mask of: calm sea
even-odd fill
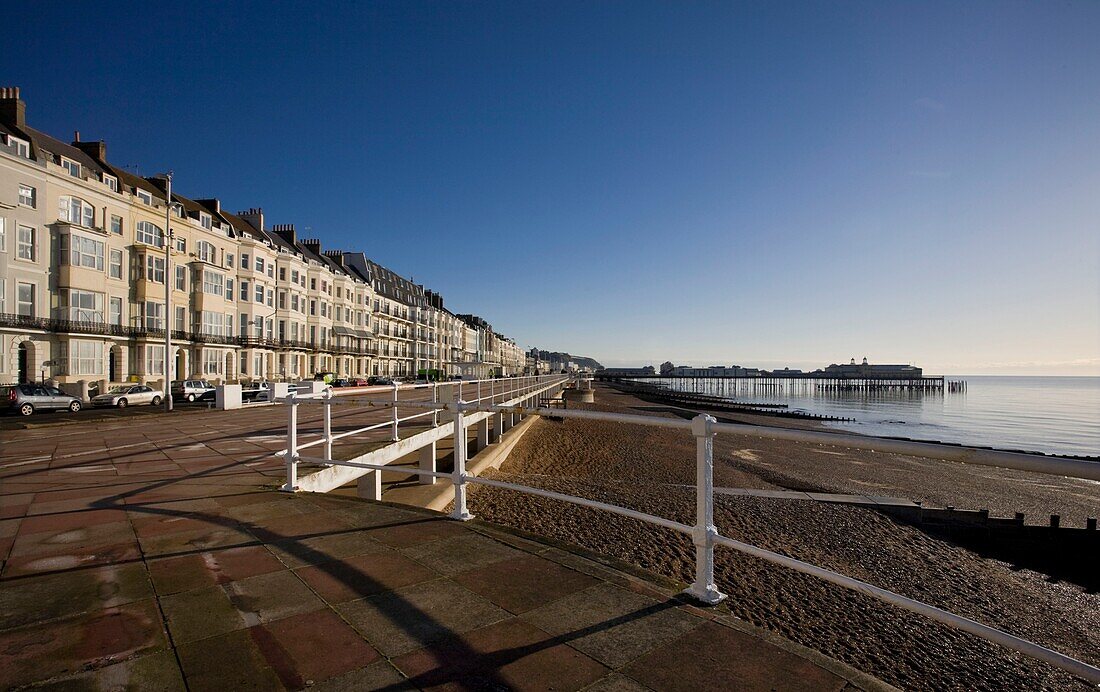
[[[832,427],[871,435],[908,437],[914,439],[1071,455],[1100,456],[1100,377],[948,376],[949,380],[966,380],[968,389],[962,393],[913,394],[901,393],[825,393],[806,386],[789,387],[779,391],[763,391],[745,384],[736,389],[720,390],[714,381],[699,380],[699,392],[720,395],[735,401],[747,403],[787,403],[790,409],[855,419],[854,423],[828,423]],[[663,380],[672,386],[691,380]]]

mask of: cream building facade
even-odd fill
[[[328,371],[339,377],[444,377],[469,371],[472,363],[488,364],[485,374],[515,375],[523,371],[523,355],[514,342],[495,333],[487,322],[469,323],[445,309],[442,297],[378,264],[361,253],[323,250],[318,239],[300,239],[292,225],[266,226],[261,208],[229,214],[217,199],[190,199],[174,193],[169,200],[164,179],[139,177],[108,163],[104,142],[62,141],[29,127],[17,88],[0,88],[0,382],[49,380],[103,387],[126,381],[164,382],[165,328],[173,332],[168,377],[223,382],[308,379]],[[165,305],[165,290],[171,294],[171,308]]]

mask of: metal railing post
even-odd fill
[[[332,389],[327,389],[323,395],[323,436],[325,441],[324,446],[324,459],[328,461],[332,461],[332,446],[333,442],[331,414],[333,393]]]
[[[295,492],[297,488],[296,466],[298,453],[297,448],[297,409],[298,405],[295,399],[295,395],[292,391],[288,398],[287,448],[285,452],[286,474],[286,483],[280,490],[287,492]]]
[[[454,434],[454,461],[452,475],[452,481],[455,495],[454,500],[454,506],[451,516],[454,520],[466,521],[474,517],[468,512],[466,504],[466,487],[465,482],[466,470],[467,442],[464,418],[464,412],[465,402],[458,398],[455,403]]]
[[[439,403],[439,382],[432,384],[432,403],[435,404]],[[432,427],[438,427],[439,423],[439,410],[433,408],[432,413]]]
[[[714,497],[713,486],[713,445],[715,432],[712,426],[717,422],[714,417],[701,414],[692,419],[691,429],[697,443],[697,478],[696,489],[697,511],[696,523],[693,534],[693,541],[696,547],[696,569],[695,582],[684,592],[707,605],[714,605],[725,599],[726,595],[718,591],[714,583],[714,552],[715,538],[718,533],[713,520]]]
[[[399,420],[398,409],[398,396],[399,386],[397,382],[394,382],[393,388],[392,405],[392,414],[391,437],[391,441],[395,442],[399,440],[398,431]]]

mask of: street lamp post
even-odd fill
[[[172,343],[171,338],[172,317],[171,296],[173,278],[170,257],[173,234],[171,230],[172,192],[172,172],[170,171],[163,176],[166,182],[165,243],[165,316],[164,320],[165,332],[165,349],[163,365],[165,388],[163,400],[165,413],[173,411],[173,403],[171,387],[172,379],[170,368]]]

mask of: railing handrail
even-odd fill
[[[538,408],[538,395],[571,379],[561,374],[415,385],[413,389],[433,387],[433,401],[399,401],[396,383],[391,401],[334,399],[331,388],[318,396],[298,397],[293,393],[284,400],[288,407],[287,448],[280,453],[287,466],[287,482],[283,490],[297,491],[297,464],[304,461],[326,465],[437,478],[451,478],[455,495],[451,517],[460,521],[472,518],[466,507],[466,483],[472,483],[541,496],[625,516],[692,536],[696,549],[695,581],[685,592],[706,604],[715,604],[725,598],[714,583],[714,547],[720,545],[805,573],[964,631],[1051,664],[1094,683],[1100,683],[1100,668],[979,622],[847,576],[721,535],[714,524],[713,442],[718,432],[783,437],[867,449],[903,444],[907,454],[930,457],[933,446],[942,460],[943,445],[850,435],[719,423],[712,416],[701,414],[690,420],[594,411]],[[590,419],[688,430],[697,440],[696,521],[694,526],[631,509],[543,489],[468,475],[466,471],[467,448],[466,415],[474,412],[495,415],[551,415],[562,418]],[[453,412],[454,438],[454,470],[448,474],[422,468],[408,468],[331,458],[333,440],[392,425],[392,439],[398,440],[398,423],[432,414],[434,424],[440,411]],[[964,450],[955,461],[989,465],[1100,480],[1100,463],[1016,453],[949,447]],[[392,420],[333,436],[331,428],[332,405],[392,407]],[[322,438],[299,446],[296,411],[300,404],[319,402],[325,407]],[[482,387],[478,383],[476,403],[462,400],[459,387],[454,387],[454,402],[439,402],[438,386],[503,381],[517,385],[500,391],[501,405],[494,403],[498,393],[493,385],[488,397],[480,396]],[[303,457],[299,451],[324,443],[324,457]],[[398,406],[426,409],[421,413],[399,419]],[[534,402],[536,406],[505,404],[514,401]],[[486,398],[492,399],[489,405],[479,403]]]

